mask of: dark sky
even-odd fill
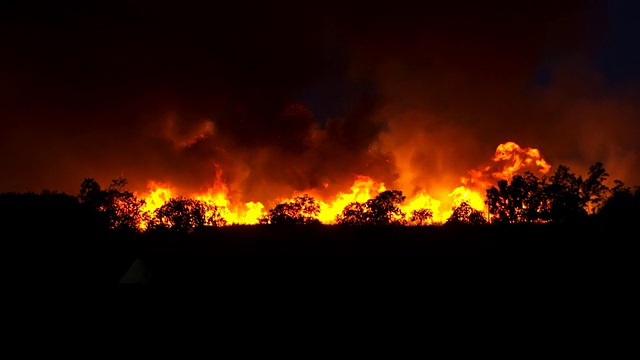
[[[640,80],[640,54],[637,46],[639,5],[632,1],[539,1],[511,2],[427,2],[421,5],[400,1],[378,4],[366,1],[351,2],[235,1],[231,3],[178,1],[39,2],[3,1],[0,7],[0,170],[0,191],[39,191],[46,188],[76,194],[83,179],[90,176],[103,184],[123,175],[134,189],[144,189],[148,180],[169,182],[189,191],[203,191],[220,175],[239,199],[263,201],[304,189],[325,189],[328,194],[344,190],[356,174],[369,175],[392,186],[429,188],[444,182],[453,182],[490,159],[497,145],[508,140],[539,149],[552,165],[565,164],[582,175],[590,164],[601,160],[612,176],[633,185],[640,183],[640,143],[638,87]]]

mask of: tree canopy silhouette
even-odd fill
[[[482,213],[474,208],[467,202],[462,202],[459,206],[455,207],[451,216],[447,219],[446,224],[466,224],[475,225],[486,224],[487,222]]]
[[[496,185],[486,190],[486,203],[493,222],[502,223],[531,222],[548,219],[548,195],[545,191],[544,180],[539,180],[532,172],[527,172],[523,175],[517,175],[513,177],[510,183],[506,180],[499,180],[496,188]]]
[[[514,176],[511,181],[503,180],[498,181],[497,185],[486,190],[486,202],[494,223],[543,222],[570,222],[582,220],[588,215],[597,213],[608,197],[610,190],[604,183],[609,175],[605,170],[602,163],[598,162],[590,167],[588,176],[585,180],[570,171],[569,167],[560,164],[552,176],[539,178],[529,172]]]
[[[598,212],[608,197],[611,190],[604,183],[609,176],[601,162],[597,162],[589,168],[588,177],[581,183],[581,195],[588,214],[594,214]]]
[[[611,189],[611,194],[604,202],[597,215],[601,222],[617,227],[632,224],[640,218],[640,185],[632,189],[619,180],[614,180],[616,185]]]
[[[410,224],[414,225],[421,226],[429,224],[432,220],[433,218],[433,214],[432,210],[424,208],[412,210],[410,220]]]
[[[202,201],[181,197],[173,198],[152,213],[143,210],[145,202],[126,189],[127,180],[121,177],[112,181],[105,190],[92,178],[85,178],[77,195],[73,196],[46,191],[41,194],[29,193],[25,194],[7,193],[0,194],[2,217],[6,224],[36,224],[59,228],[63,224],[70,224],[70,218],[79,219],[77,227],[142,231],[146,229],[169,229],[182,232],[188,232],[202,226],[221,226],[227,224],[219,208]],[[559,165],[552,175],[539,178],[530,172],[514,176],[509,180],[501,180],[486,190],[486,202],[491,223],[553,222],[558,223],[578,222],[590,218],[609,224],[634,221],[640,215],[638,202],[640,188],[631,189],[619,180],[614,180],[615,186],[611,190],[605,183],[609,176],[602,163],[597,162],[591,166],[585,178],[575,174],[566,165]],[[382,225],[399,224],[426,225],[431,223],[434,215],[432,210],[426,208],[413,210],[407,219],[400,206],[406,199],[401,190],[387,190],[364,202],[352,202],[345,206],[335,220],[338,224],[359,225]],[[315,199],[306,194],[276,205],[259,222],[263,224],[319,224],[320,207]],[[456,207],[446,223],[463,223],[478,224],[488,222],[484,215],[465,202]]]
[[[86,207],[98,213],[109,228],[116,229],[138,230],[145,219],[145,215],[142,211],[145,201],[137,198],[132,192],[125,190],[128,181],[122,177],[112,181],[108,188],[104,190],[101,187],[93,178],[87,178],[82,182],[78,196],[79,201]]]
[[[586,217],[587,213],[584,207],[585,203],[581,190],[582,186],[582,178],[571,172],[568,166],[560,165],[550,179],[550,183],[547,185],[546,190],[550,203],[550,219],[555,222],[572,222]]]
[[[320,208],[315,199],[306,194],[305,195],[299,196],[290,201],[278,204],[274,208],[270,209],[267,215],[259,220],[263,224],[316,224],[321,222],[317,218],[320,212]]]
[[[405,213],[398,207],[406,198],[400,190],[387,190],[380,193],[374,198],[367,201],[365,203],[353,202],[347,205],[343,210],[341,214],[337,216],[336,220],[338,224],[359,225],[365,225],[363,224],[376,225],[404,224]]]
[[[154,215],[149,222],[149,228],[154,230],[165,229],[180,232],[190,232],[197,228],[204,226],[224,226],[226,222],[221,215],[218,207],[208,204],[204,201],[182,197],[177,197],[171,199],[155,211]]]

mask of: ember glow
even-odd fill
[[[400,207],[405,214],[408,224],[413,211],[423,209],[431,210],[433,217],[429,223],[444,223],[451,214],[453,209],[465,201],[478,211],[485,212],[485,190],[501,179],[510,179],[513,175],[526,171],[542,174],[549,173],[550,166],[541,156],[539,150],[534,148],[523,148],[514,142],[506,142],[499,145],[489,164],[478,169],[473,169],[468,172],[468,176],[461,178],[460,184],[451,186],[446,198],[438,199],[430,195],[427,189],[421,189],[412,196],[408,196]],[[306,194],[314,198],[321,208],[317,218],[322,224],[334,224],[337,217],[347,205],[353,202],[363,203],[389,188],[385,184],[365,175],[357,175],[349,190],[327,197],[314,189],[295,193],[289,198],[274,199],[273,204],[289,202],[298,196]],[[208,190],[203,193],[180,194],[187,197],[198,200],[217,207],[228,224],[257,224],[269,208],[259,201],[240,202],[230,196],[230,189],[218,176]],[[148,193],[136,195],[145,200],[144,211],[153,217],[154,211],[179,194],[177,189],[168,184],[164,184],[151,180],[148,184]],[[444,184],[438,188],[448,188]],[[219,168],[217,174],[223,174]]]

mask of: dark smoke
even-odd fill
[[[312,188],[328,197],[348,188],[356,175],[367,175],[407,191],[447,183],[455,186],[466,171],[490,160],[497,144],[510,140],[539,149],[552,165],[567,163],[580,171],[601,160],[614,177],[622,177],[632,183],[639,180],[636,92],[613,92],[587,60],[604,31],[601,8],[577,1],[520,2],[516,8],[501,2],[472,2],[413,5],[401,1],[377,6],[370,2],[242,2],[135,2],[95,3],[78,2],[32,3],[8,2],[0,8],[0,40],[4,46],[0,64],[0,94],[2,191],[38,191],[44,188],[76,193],[83,178],[92,177],[104,184],[123,175],[134,189],[144,191],[148,179],[169,182],[187,193],[207,190],[218,176],[228,183],[233,195],[244,201],[264,201]]]

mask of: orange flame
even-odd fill
[[[461,177],[461,184],[446,192],[448,198],[446,202],[435,198],[425,189],[418,189],[399,206],[406,215],[405,220],[409,221],[414,210],[427,209],[431,211],[432,217],[428,223],[443,223],[448,219],[454,208],[465,202],[478,211],[485,211],[485,193],[487,188],[494,185],[497,180],[509,179],[520,170],[533,168],[542,173],[547,173],[551,166],[542,158],[538,149],[532,148],[522,148],[514,142],[506,142],[498,146],[494,155],[491,159],[494,163],[468,171],[469,177]],[[295,197],[308,194],[314,198],[319,206],[320,212],[317,218],[323,224],[334,224],[337,217],[349,203],[356,202],[363,203],[388,189],[383,182],[378,182],[367,176],[357,176],[348,192],[340,192],[331,199],[324,199],[312,189],[294,194],[291,198],[281,199],[280,202],[292,201]],[[216,179],[212,187],[202,194],[192,194],[191,198],[216,206],[228,224],[257,224],[266,213],[264,205],[259,202],[234,202],[229,197],[229,188],[221,179],[222,170],[218,168]],[[177,194],[177,190],[167,184],[150,181],[148,185],[149,193],[143,198],[146,202],[143,210],[153,217],[153,212]],[[440,209],[444,203],[452,204],[449,209]],[[331,185],[325,182],[322,186],[326,189]]]
[[[381,192],[387,190],[383,183],[374,181],[371,177],[361,175],[356,177],[356,179],[350,189],[352,192],[340,192],[336,195],[334,200],[330,202],[326,202],[322,200],[316,200],[320,208],[320,213],[316,218],[325,224],[331,224],[335,223],[337,215],[341,214],[343,210],[349,203],[356,202],[362,203],[373,198]],[[311,196],[318,196],[314,191],[310,191]],[[300,193],[295,196],[303,195]],[[285,200],[290,201],[291,199]]]
[[[405,219],[410,222],[411,215],[413,211],[423,209],[428,209],[432,211],[432,216],[431,223],[437,223],[442,222],[442,214],[440,210],[441,201],[437,200],[433,198],[423,190],[422,190],[410,199],[406,200],[404,204],[400,208],[406,215]]]
[[[175,191],[170,185],[157,182],[152,180],[148,182],[147,186],[149,194],[143,197],[145,202],[141,209],[141,213],[146,213],[151,218],[153,218],[156,210],[161,207],[171,199],[174,197]],[[143,230],[148,227],[148,220],[143,220],[139,227]]]

